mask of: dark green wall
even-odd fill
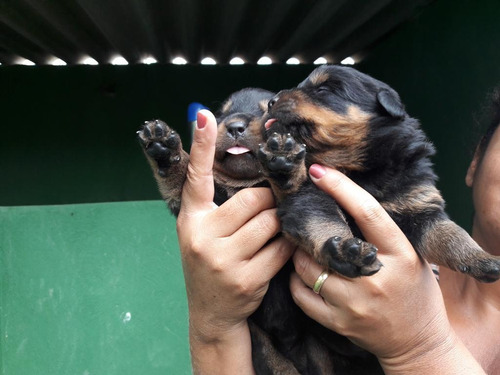
[[[135,140],[135,131],[144,120],[159,117],[180,130],[186,129],[186,107],[192,101],[200,101],[214,108],[230,92],[246,86],[259,86],[273,90],[290,87],[302,80],[314,68],[310,66],[238,66],[151,66],[51,67],[0,67],[0,117],[2,132],[0,139],[0,205],[48,204],[155,199],[159,197],[148,167]],[[439,150],[435,161],[440,180],[439,185],[448,202],[449,212],[461,225],[468,226],[471,213],[468,190],[464,187],[463,178],[468,163],[472,140],[471,130],[474,114],[479,112],[487,94],[500,79],[500,49],[497,44],[500,39],[500,3],[495,0],[438,0],[379,44],[357,67],[387,82],[399,91],[410,113],[421,120],[424,128]]]
[[[358,67],[364,71],[391,84],[401,95],[411,115],[420,119],[425,130],[438,149],[438,153],[434,159],[437,172],[440,178],[439,185],[448,203],[447,209],[451,216],[465,228],[470,228],[472,213],[469,189],[464,184],[465,173],[479,132],[473,119],[480,116],[488,102],[485,97],[500,81],[500,3],[496,0],[438,0],[412,21],[401,28],[376,48]]]
[[[182,134],[187,135],[187,105],[193,101],[199,101],[214,109],[232,92],[244,87],[253,86],[274,90],[295,85],[313,69],[306,66],[291,67],[275,66],[222,67],[153,65],[149,66],[55,67],[28,67],[20,66],[0,67],[0,121],[2,134],[0,138],[0,206],[138,200],[159,198],[151,173],[134,135],[143,121],[155,118],[164,119]]]

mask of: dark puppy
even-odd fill
[[[374,274],[382,265],[377,259],[375,247],[361,240],[359,231],[348,217],[331,198],[314,187],[307,175],[307,167],[314,163],[334,167],[344,172],[377,199],[404,232],[420,255],[429,261],[470,275],[483,282],[491,282],[500,278],[500,260],[482,250],[463,229],[450,220],[444,211],[444,202],[435,185],[436,177],[432,170],[429,157],[434,154],[434,149],[419,126],[418,121],[408,116],[397,93],[387,85],[351,68],[339,66],[321,66],[314,71],[297,88],[280,92],[269,102],[268,119],[264,125],[267,141],[260,149],[259,155],[278,201],[278,214],[281,218],[283,234],[311,253],[324,266],[349,277]]]
[[[217,114],[218,132],[214,165],[214,179],[216,187],[214,202],[220,204],[243,188],[254,186],[268,186],[262,173],[262,167],[256,156],[258,150],[258,146],[262,141],[262,135],[258,121],[267,109],[268,102],[275,94],[262,89],[248,88],[239,91],[233,94],[225,101]],[[151,166],[161,194],[174,215],[179,215],[182,187],[186,176],[189,154],[183,150],[179,135],[165,123],[160,120],[146,121],[137,135]]]
[[[467,272],[484,281],[493,281],[499,277],[499,261],[481,251],[465,232],[449,220],[443,210],[444,203],[435,186],[435,178],[429,158],[435,151],[419,127],[418,122],[407,115],[396,92],[386,85],[353,69],[335,66],[327,66],[316,69],[298,88],[281,92],[269,101],[269,112],[261,122],[263,131],[259,136],[255,122],[246,116],[259,116],[264,112],[257,96],[246,90],[236,93],[223,106],[214,172],[218,192],[216,200],[220,203],[243,187],[266,184],[262,171],[270,182],[277,198],[283,233],[329,268],[349,277],[374,274],[382,266],[376,258],[376,248],[362,240],[359,231],[332,199],[314,186],[307,176],[307,167],[314,162],[339,168],[375,196],[405,232],[419,253],[431,261]],[[294,304],[289,292],[288,281],[292,265],[288,264],[271,282],[262,304],[249,320],[252,336],[252,351],[255,369],[258,374],[383,374],[376,358],[352,344],[349,340],[326,329],[310,319]],[[188,155],[182,151],[178,137],[164,123],[153,121],[145,124],[139,135],[163,196],[175,213],[179,211],[181,187],[185,177]],[[227,155],[226,151],[236,145],[243,145],[253,151],[243,163],[238,156]],[[229,126],[234,118],[247,118],[245,132],[239,125]],[[262,166],[254,160],[257,149]],[[255,142],[263,142],[259,150]],[[232,160],[242,164],[232,164]]]
[[[481,281],[492,282],[500,277],[500,259],[483,251],[464,230],[451,221],[444,211],[444,201],[435,186],[436,177],[432,169],[430,158],[435,152],[416,120],[409,117],[396,92],[387,85],[351,68],[339,66],[321,66],[296,88],[282,91],[269,102],[269,109],[263,121],[264,137],[268,140],[259,148],[259,157],[277,200],[284,235],[314,256],[316,260],[327,268],[349,277],[374,274],[382,266],[376,257],[376,247],[363,241],[360,232],[352,220],[336,203],[332,198],[315,187],[308,177],[307,168],[314,163],[335,167],[348,175],[377,199],[405,233],[419,254],[427,260],[470,275]],[[327,330],[302,314],[292,302],[288,289],[289,269],[285,268],[273,280],[261,306],[252,318],[252,333],[254,365],[257,373],[345,374],[354,375],[383,373],[374,357],[358,348],[343,337]]]
[[[249,319],[252,338],[252,349],[254,366],[257,374],[332,374],[335,367],[335,374],[378,374],[382,374],[375,357],[357,347],[345,338],[326,329],[305,315],[294,303],[289,290],[289,276],[293,266],[290,261],[271,282],[268,290],[260,307]],[[274,94],[260,89],[245,89],[231,95],[225,102],[217,115],[219,133],[217,139],[214,169],[214,178],[216,185],[216,195],[214,199],[217,204],[222,203],[240,189],[252,186],[269,186],[262,172],[262,166],[256,156],[259,149],[259,143],[263,143],[262,118]],[[157,181],[161,194],[175,215],[179,212],[182,186],[185,179],[189,155],[182,149],[179,135],[160,120],[147,121],[138,133],[138,137]]]

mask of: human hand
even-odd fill
[[[228,336],[234,336],[247,329],[246,320],[259,306],[267,289],[269,281],[282,267],[291,256],[293,248],[283,237],[266,243],[279,232],[280,226],[276,213],[274,198],[270,189],[262,188],[244,189],[218,208],[213,202],[214,188],[212,171],[217,131],[216,119],[209,111],[200,111],[198,117],[198,127],[195,131],[187,178],[183,190],[181,210],[177,222],[177,228],[183,264],[189,308],[191,337],[204,342],[219,341]]]
[[[310,170],[311,177],[318,187],[328,193],[353,217],[366,239],[379,249],[378,257],[384,266],[373,276],[350,279],[332,273],[325,281],[318,296],[311,289],[324,269],[303,251],[297,251],[293,256],[296,272],[291,279],[291,289],[294,300],[308,315],[326,327],[350,338],[353,342],[375,354],[387,373],[421,371],[417,364],[431,361],[429,354],[439,357],[454,350],[457,345],[463,349],[449,323],[439,286],[429,265],[418,257],[412,246],[396,224],[373,197],[340,172],[313,164]]]

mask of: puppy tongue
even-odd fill
[[[266,130],[270,128],[272,124],[277,120],[273,118],[268,120],[267,120],[265,124],[265,126],[264,124]]]
[[[249,152],[251,151],[247,148],[245,147],[235,146],[230,148],[225,152],[235,155],[243,154]]]

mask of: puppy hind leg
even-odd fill
[[[500,278],[500,257],[493,256],[482,249],[470,236],[466,231],[455,223],[448,219],[435,221],[427,227],[420,242],[416,247],[417,252],[428,261],[469,275],[482,282],[494,282]]]
[[[250,319],[248,321],[251,336],[252,350],[252,359],[256,374],[267,374],[272,375],[276,374],[299,375],[299,372],[291,361],[283,356],[277,349],[269,335]]]

